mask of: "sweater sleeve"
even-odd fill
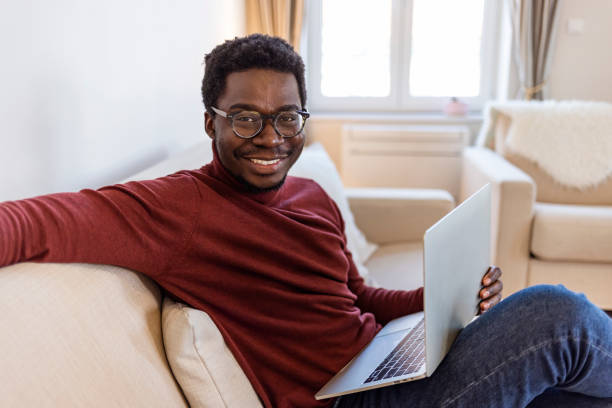
[[[337,205],[332,199],[328,197],[333,209],[333,213],[343,237],[345,254],[349,262],[348,278],[347,283],[350,290],[357,296],[356,305],[363,313],[372,313],[375,317],[377,322],[383,325],[395,318],[423,310],[423,287],[411,291],[399,290],[393,290],[382,288],[376,288],[366,285],[364,280],[360,275],[355,264],[351,253],[348,249],[346,243],[345,224]]]
[[[60,193],[0,204],[0,266],[26,261],[49,262],[80,262],[115,265],[133,269],[151,276],[161,273],[173,254],[186,244],[194,224],[198,190],[192,178],[183,174],[177,173],[160,179],[114,185],[95,190],[86,189],[76,193]]]
[[[366,285],[363,279],[359,274],[350,254],[346,253],[350,260],[350,266],[348,280],[348,285],[350,289],[357,297],[356,305],[363,312],[370,312],[376,317],[376,321],[384,325],[395,318],[423,310],[423,287],[411,291],[397,290],[391,290],[383,288],[376,288]]]

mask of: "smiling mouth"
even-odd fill
[[[253,163],[261,165],[273,165],[280,162],[281,159],[279,158],[269,160],[250,158],[247,159]]]
[[[259,176],[263,176],[267,177],[272,176],[278,173],[284,167],[284,163],[288,160],[288,156],[278,156],[271,158],[265,158],[243,157],[244,160],[246,160],[250,172]]]

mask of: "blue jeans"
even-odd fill
[[[534,407],[612,407],[612,319],[585,298],[560,286],[541,285],[525,289],[509,297],[462,330],[445,358],[430,378],[343,396],[337,402],[337,407],[468,407],[472,408],[489,407],[501,408]]]

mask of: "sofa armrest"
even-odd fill
[[[536,189],[535,184],[528,175],[496,153],[486,148],[480,147],[469,147],[464,150],[461,196],[462,200],[487,183],[491,183],[492,187],[491,225],[492,229],[492,262],[503,270],[504,296],[507,296],[527,286],[527,281],[530,237]]]
[[[451,194],[445,190],[423,189],[389,188],[347,188],[345,191],[357,225],[369,240],[378,244],[385,244],[409,241],[421,241],[427,228],[432,225],[454,207],[454,200]]]

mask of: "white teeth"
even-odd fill
[[[281,159],[267,160],[263,160],[250,158],[249,160],[256,164],[269,165],[271,165],[279,162],[280,160]]]

